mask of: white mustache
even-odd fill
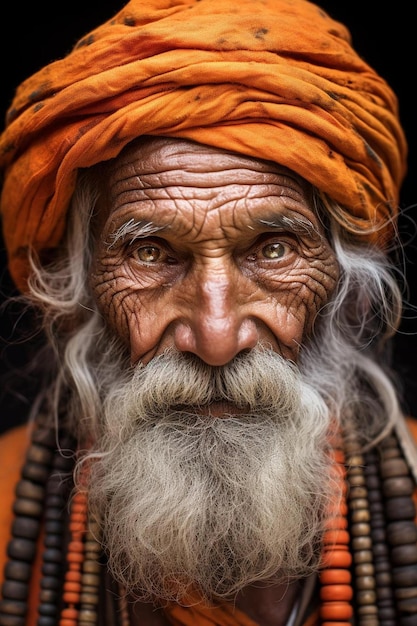
[[[229,403],[249,414],[280,415],[283,419],[294,411],[294,395],[302,384],[302,377],[296,366],[272,351],[260,349],[238,355],[231,363],[220,367],[209,366],[194,356],[169,351],[153,359],[148,365],[137,367],[127,385],[129,393],[129,411],[133,408],[137,414],[150,417],[162,416],[169,412],[194,412],[196,407],[201,407],[220,402]],[[123,390],[116,401],[123,402]]]

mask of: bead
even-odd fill
[[[7,553],[10,558],[18,560],[22,560],[27,562],[31,562],[35,556],[36,548],[36,543],[30,540],[21,538],[14,538],[9,541]]]
[[[12,532],[13,536],[25,538],[33,540],[37,538],[39,532],[40,524],[39,520],[29,517],[19,516],[15,518],[12,527]]]
[[[355,566],[355,575],[358,577],[369,576],[373,576],[375,571],[374,566],[372,562],[362,562],[364,563],[360,563]]]
[[[368,590],[362,590],[357,592],[356,597],[356,601],[361,605],[374,605],[376,602],[376,594],[374,590],[366,589]]]
[[[356,537],[362,535],[370,535],[371,529],[370,524],[366,523],[356,523],[352,525],[350,530],[353,537]]]
[[[73,553],[69,552],[67,555],[67,559],[70,564],[73,563],[79,563],[79,564],[83,562],[84,556],[82,553]]]
[[[53,548],[48,548],[44,550],[43,555],[44,559],[48,562],[61,563],[62,559],[62,555],[60,550]]]
[[[65,618],[66,619],[77,619],[78,615],[78,610],[73,607],[69,606],[64,609],[62,609],[61,617]]]
[[[99,542],[90,540],[85,541],[85,550],[89,552],[97,553],[101,553],[102,548]]]
[[[358,577],[355,581],[357,589],[361,590],[365,590],[374,589],[375,587],[375,578],[372,576],[360,576],[362,577]]]
[[[44,616],[39,616],[37,622],[37,626],[57,626],[57,623],[56,616],[46,616],[42,615]]]
[[[81,609],[79,613],[79,620],[81,625],[84,621],[85,622],[89,624],[96,624],[97,620],[97,612],[94,611],[90,609]]]
[[[77,593],[70,591],[65,591],[63,592],[63,596],[64,602],[65,602],[69,604],[77,604],[79,601],[79,593]]]
[[[52,520],[47,520],[45,523],[45,533],[48,534],[60,534],[63,530],[63,522],[59,519],[50,519]]]
[[[41,602],[52,604],[55,604],[58,598],[58,594],[57,590],[47,589],[41,589],[39,594],[39,598]]]
[[[413,614],[405,616],[401,616],[400,620],[399,621],[399,625],[395,624],[395,626],[417,626],[417,616],[414,614]]]
[[[363,523],[364,522],[368,522],[370,519],[370,514],[369,509],[360,509],[352,512],[351,516],[351,520],[353,524]]]
[[[352,472],[349,472],[349,483],[354,487],[364,486],[365,484],[365,478],[362,473],[356,475]]]
[[[4,614],[18,616],[25,616],[27,609],[27,603],[22,601],[5,599],[2,599],[0,603],[0,614]]]
[[[367,509],[368,507],[368,503],[367,499],[363,498],[357,498],[359,499],[351,500],[350,503],[350,507],[352,510],[363,509]]]
[[[2,593],[4,598],[11,600],[26,600],[28,593],[29,587],[27,583],[13,580],[4,580],[2,587]]]
[[[362,604],[362,605],[358,607],[358,613],[362,616],[373,616],[377,615],[379,611],[375,604]]]
[[[323,620],[350,620],[353,614],[353,610],[351,606],[346,602],[323,602],[320,608],[320,615]]]
[[[43,465],[38,463],[30,462],[26,462],[23,467],[22,471],[22,475],[25,479],[40,483],[44,483],[47,481],[49,474],[49,467]]]
[[[53,455],[52,450],[36,443],[33,443],[29,446],[26,457],[28,461],[46,465],[50,465]]]
[[[81,571],[69,570],[66,574],[66,580],[72,582],[77,582],[81,583],[82,575]]]
[[[8,614],[7,615],[1,612],[1,609],[0,612],[0,620],[1,626],[26,626],[26,618]]]
[[[405,496],[409,496],[413,493],[414,487],[413,482],[410,477],[405,476],[403,477],[395,477],[385,480],[383,484],[383,493],[385,497],[389,498],[394,497]]]
[[[98,592],[99,591],[95,590],[94,591],[81,593],[80,598],[80,600],[83,604],[96,605],[99,603],[99,597]]]
[[[369,550],[364,549],[359,551],[355,553],[355,563],[361,563],[372,562],[373,558],[372,552]]]
[[[396,545],[417,542],[417,527],[413,521],[399,521],[397,522],[391,522],[387,527],[387,537],[389,541],[392,545]]]
[[[417,566],[405,566],[403,567],[394,567],[392,570],[392,575],[395,585],[400,587],[413,586],[417,585]]]
[[[394,566],[407,565],[411,565],[417,562],[417,544],[408,544],[404,545],[400,545],[395,547],[391,550],[391,559]]]
[[[392,583],[392,576],[391,571],[386,571],[388,572],[382,572],[375,575],[375,579],[377,587],[390,587]]]
[[[388,499],[386,505],[386,515],[389,520],[397,520],[414,519],[416,511],[414,503],[412,499],[403,496]]]
[[[15,560],[8,560],[5,566],[5,578],[7,578],[15,580],[19,580],[25,582],[29,581],[32,572],[30,564],[26,562]]]
[[[332,568],[334,569],[325,569],[320,572],[320,580],[321,584],[325,585],[332,584],[350,584],[352,579],[350,571],[345,569]]]
[[[373,543],[384,543],[387,539],[386,535],[386,531],[384,526],[380,527],[377,526],[376,527],[374,523],[372,525],[371,536]]]
[[[36,484],[28,480],[21,479],[16,486],[15,493],[18,498],[25,498],[43,501],[45,492],[45,488],[41,485]]]
[[[390,586],[386,587],[380,587],[377,589],[378,603],[381,604],[385,603],[388,599],[390,601],[393,599],[394,595]]]
[[[349,544],[349,535],[348,531],[344,530],[328,530],[324,533],[323,540],[324,545]]]
[[[351,586],[346,584],[333,584],[329,585],[325,585],[321,587],[320,594],[321,599],[326,602],[329,601],[331,602],[336,601],[350,601],[353,596],[353,590]]]
[[[62,563],[48,562],[43,562],[42,567],[42,574],[45,576],[59,576],[62,570]]]
[[[401,588],[395,589],[395,593],[394,594],[397,599],[416,598],[417,596],[417,587],[404,587],[406,588]]]
[[[56,445],[56,434],[54,429],[46,428],[36,428],[31,434],[31,439],[32,443],[38,443],[51,449],[55,449]]]
[[[68,550],[72,552],[83,553],[84,549],[84,545],[82,541],[76,541],[72,540],[74,541],[70,541],[68,545]]]
[[[338,516],[332,516],[334,517],[329,517],[325,522],[325,530],[343,529],[347,529],[348,525],[348,521],[346,517]]]
[[[40,615],[47,616],[51,617],[56,616],[57,608],[54,604],[44,603],[40,603],[38,609]]]
[[[53,576],[44,576],[41,580],[41,584],[42,588],[46,589],[50,589],[54,590],[59,588],[60,587],[60,583],[59,579]]]
[[[393,458],[385,460],[381,463],[380,473],[383,478],[388,478],[400,476],[404,476],[408,475],[409,470],[405,461],[401,458]]]
[[[352,540],[352,546],[355,551],[358,550],[358,551],[371,550],[372,546],[372,541],[370,537],[371,536],[357,536],[359,537],[354,537]]]
[[[36,500],[27,498],[20,497],[15,500],[13,507],[13,511],[15,515],[27,515],[33,517],[38,518],[42,515],[43,509],[42,503]]]
[[[399,600],[397,604],[399,611],[403,611],[407,613],[417,613],[417,598],[407,598],[409,599],[405,599]]]
[[[350,500],[361,499],[366,499],[368,490],[366,486],[351,486],[349,493],[349,498]]]
[[[55,534],[46,534],[45,537],[44,544],[46,548],[56,549],[60,549],[62,545],[62,539],[61,535]]]
[[[101,566],[99,562],[89,559],[87,560],[86,560],[83,567],[83,571],[87,573],[91,573],[96,574],[100,572]]]
[[[89,586],[93,586],[95,587],[99,585],[100,581],[100,577],[99,575],[83,573],[82,578],[82,582],[83,586],[85,585]]]
[[[351,622],[349,621],[342,621],[338,620],[337,622],[333,621],[329,621],[321,622],[321,626],[351,626]]]

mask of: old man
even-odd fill
[[[0,142],[0,164],[4,173],[1,208],[10,272],[25,301],[39,312],[47,343],[37,358],[40,390],[29,425],[10,431],[0,442],[4,462],[1,552],[4,574],[0,620],[2,626],[150,625],[285,626],[315,625],[409,626],[417,623],[417,551],[414,501],[416,454],[389,369],[387,346],[401,318],[401,295],[388,255],[395,243],[399,190],[405,174],[406,148],[395,96],[384,80],[352,49],[348,30],[307,0],[245,0],[230,7],[224,0],[131,0],[116,16],[84,37],[66,57],[49,65],[24,82],[16,92]]]

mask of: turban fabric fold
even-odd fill
[[[279,163],[299,174],[342,206],[338,218],[345,228],[382,247],[389,241],[398,208],[400,186],[406,173],[406,143],[399,119],[397,98],[386,82],[352,49],[349,30],[308,0],[132,0],[111,19],[85,36],[67,56],[48,65],[19,85],[8,112],[5,128],[0,138],[0,166],[4,175],[1,202],[4,237],[9,257],[10,272],[19,288],[24,289],[29,271],[27,257],[29,247],[40,253],[58,247],[64,231],[67,210],[79,170],[116,156],[127,143],[144,134],[184,138]]]

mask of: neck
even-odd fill
[[[252,620],[259,626],[285,626],[287,623],[301,588],[300,581],[282,584],[269,585],[260,583],[249,586],[239,593],[233,603],[236,608]],[[129,603],[130,622],[131,626],[168,626],[169,622],[162,609],[150,603],[133,601]]]
[[[286,625],[297,598],[299,597],[301,585],[299,581],[295,581],[273,585],[268,585],[260,583],[249,586],[240,592],[236,599],[236,606],[245,613],[260,626],[284,626]]]

